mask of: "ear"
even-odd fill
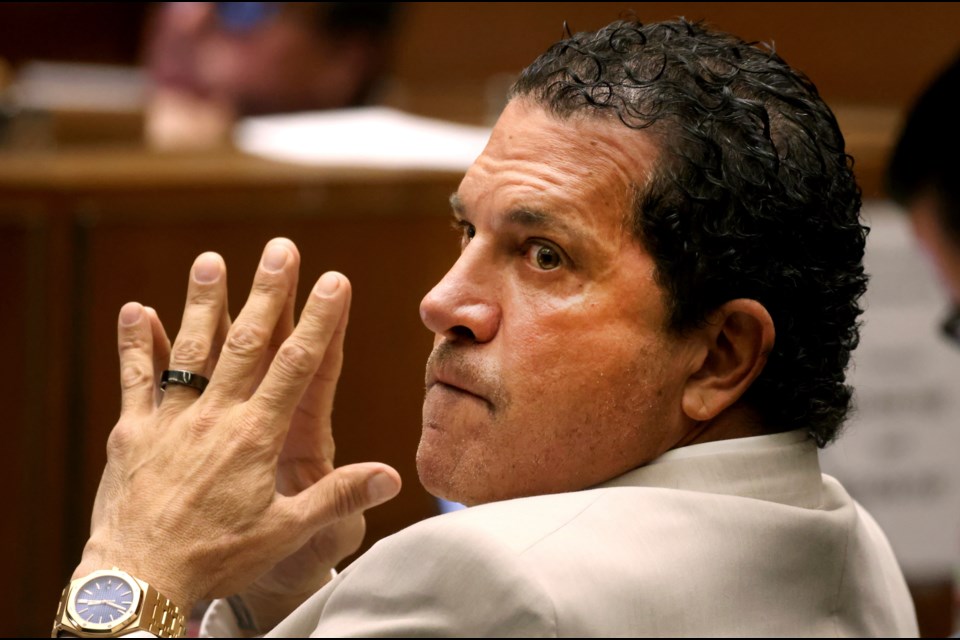
[[[705,347],[700,367],[689,376],[683,393],[682,408],[687,417],[698,422],[711,420],[733,405],[745,392],[762,371],[775,341],[775,330],[771,316],[759,302],[747,299],[738,299],[726,302],[711,314],[706,325],[699,329]]]

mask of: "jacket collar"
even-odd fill
[[[822,480],[815,443],[803,429],[782,433],[696,444],[670,451],[649,463],[602,484],[596,488],[617,487],[654,487],[734,495],[807,508],[815,508],[821,505]]]

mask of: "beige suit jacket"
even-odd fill
[[[284,636],[917,636],[914,607],[895,557],[878,525],[833,478],[820,474],[816,446],[800,432],[685,447],[594,489],[493,503],[429,519],[381,541],[305,603],[268,635]],[[210,609],[204,631],[230,630],[230,611],[219,601]]]

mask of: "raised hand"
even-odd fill
[[[148,582],[183,607],[190,607],[196,600],[235,594],[261,578],[250,599],[267,594],[301,598],[319,585],[334,564],[357,548],[363,535],[362,511],[394,497],[401,486],[396,470],[379,463],[362,463],[334,469],[330,415],[341,362],[351,285],[341,274],[325,273],[315,285],[294,328],[293,311],[299,255],[290,240],[273,240],[266,248],[247,303],[231,327],[226,311],[226,268],[217,254],[203,254],[194,264],[180,333],[171,350],[155,313],[133,302],[121,309],[119,333],[123,411],[108,441],[108,459],[95,504],[91,535],[74,577],[114,565]],[[156,401],[157,371],[165,368],[189,370],[211,378],[205,392],[170,384],[159,405]],[[258,616],[261,622],[281,613],[275,607]]]

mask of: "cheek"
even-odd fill
[[[514,413],[522,413],[527,424],[542,434],[564,439],[581,435],[585,425],[593,425],[601,420],[608,422],[611,429],[630,430],[647,421],[647,416],[663,414],[659,406],[670,402],[664,392],[668,373],[662,365],[668,359],[662,347],[629,323],[608,323],[598,326],[583,318],[573,318],[568,321],[552,323],[531,334],[516,335],[513,340],[505,340],[504,371],[512,374],[506,381]]]
[[[584,341],[566,351],[578,365],[557,367],[542,374],[525,377],[514,386],[514,403],[493,438],[486,449],[500,454],[487,462],[498,471],[490,476],[510,478],[511,488],[521,494],[544,493],[577,490],[598,484],[652,460],[670,446],[671,406],[677,404],[664,392],[664,373],[646,366],[655,355],[611,350],[610,345]]]

